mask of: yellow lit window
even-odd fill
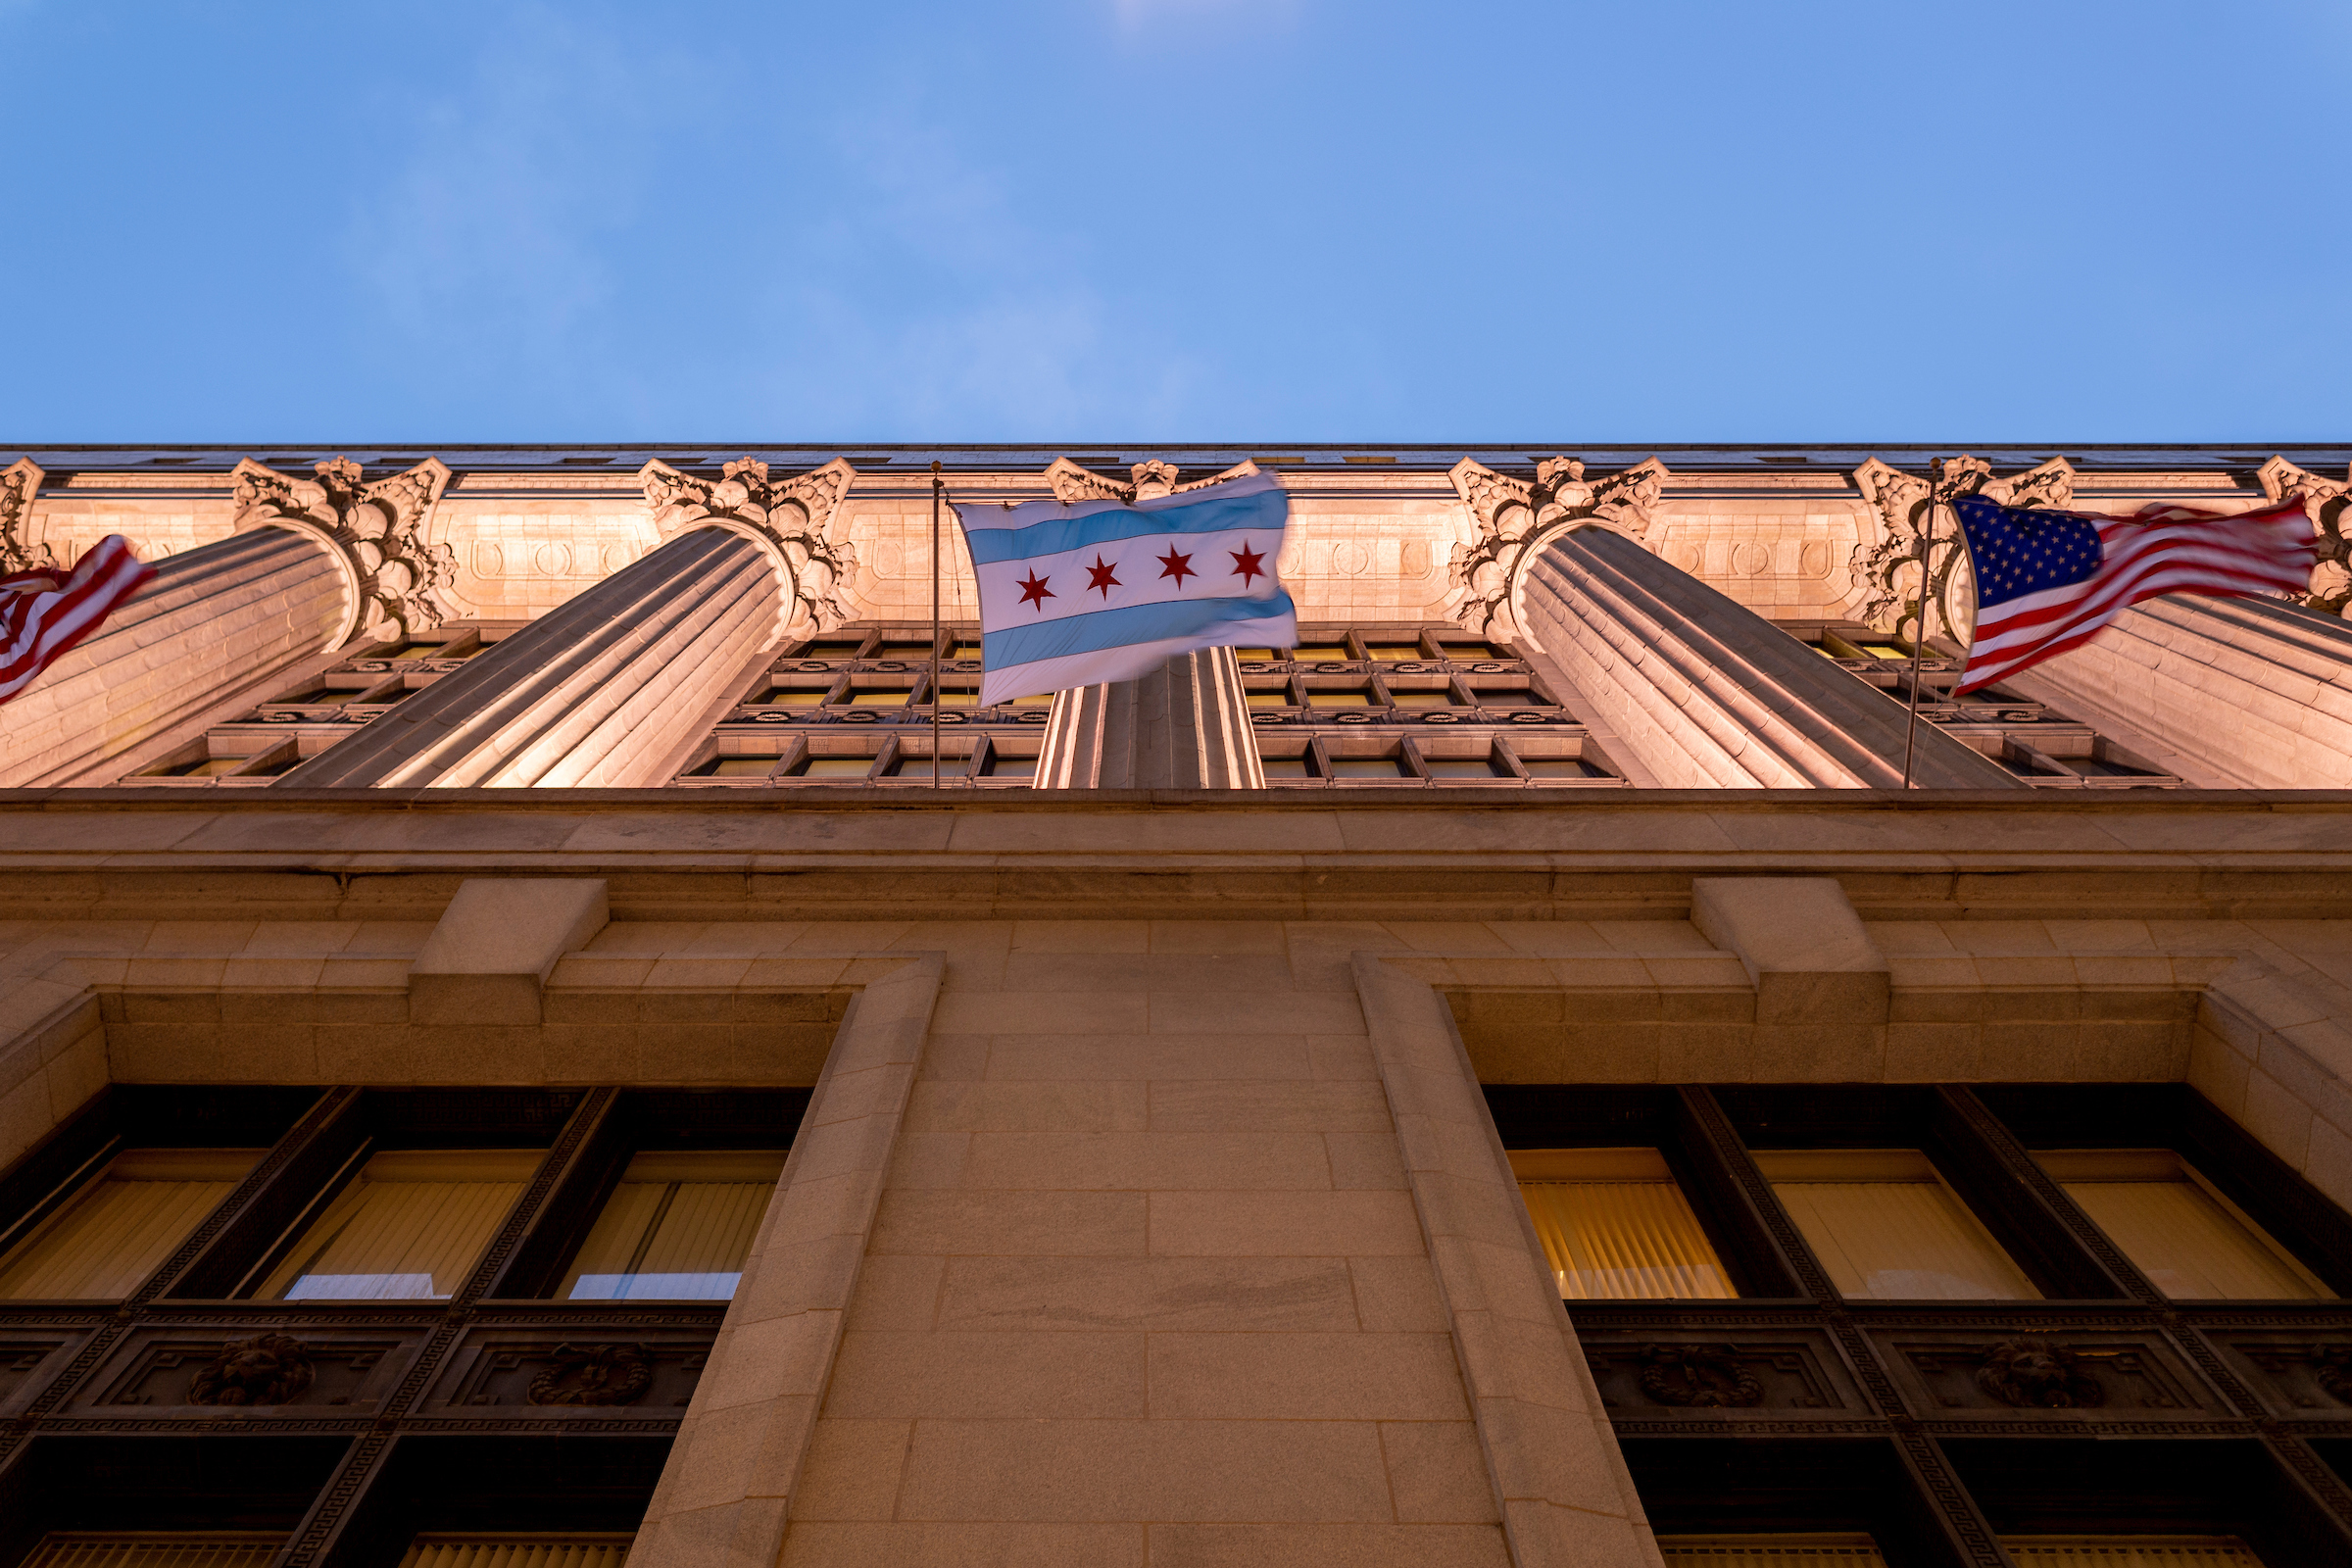
[[[1233,649],[1237,660],[1245,662],[1273,662],[1278,656],[1277,651],[1269,648],[1237,648]]]
[[[267,1278],[259,1296],[278,1299],[447,1299],[478,1259],[543,1155],[536,1151],[417,1151],[375,1153]]]
[[[944,708],[967,708],[977,706],[977,693],[976,688],[944,688],[939,704]]]
[[[1342,708],[1367,708],[1375,705],[1372,696],[1364,690],[1322,690],[1310,689],[1307,694],[1309,707],[1321,709]]]
[[[751,1242],[784,1165],[782,1152],[643,1152],[634,1158],[599,1216],[564,1283],[561,1297],[573,1299],[676,1298],[726,1299],[734,1293]]]
[[[22,1568],[267,1568],[283,1544],[283,1537],[239,1533],[57,1532],[43,1538]]]
[[[848,698],[848,706],[858,707],[891,707],[904,706],[911,697],[910,689],[855,689]]]
[[[2240,1542],[2228,1537],[2134,1536],[2081,1536],[2002,1537],[2001,1544],[2021,1568],[2262,1568],[2261,1560]]]
[[[2035,1157],[2116,1244],[2169,1297],[2194,1298],[2313,1298],[2332,1294],[2246,1215],[2214,1189],[2172,1150],[2045,1152]]]
[[[1737,1295],[1691,1209],[1655,1148],[1513,1151],[1509,1159],[1561,1296],[1567,1299],[1723,1298]]]
[[[1348,660],[1351,657],[1344,645],[1313,645],[1299,647],[1291,651],[1292,659],[1300,662],[1335,662]]]
[[[2039,1294],[1920,1151],[1911,1150],[1761,1152],[1754,1157],[1842,1295],[1851,1298],[1969,1299],[2038,1299]]]
[[[1419,646],[1412,644],[1367,644],[1367,654],[1371,659],[1384,662],[1417,661],[1423,658]]]
[[[1267,689],[1251,689],[1247,692],[1247,706],[1251,709],[1280,709],[1292,706],[1291,696],[1287,688],[1278,687]]]
[[[1494,662],[1508,657],[1488,644],[1447,643],[1442,646],[1446,659],[1456,662]]]
[[[120,1298],[129,1295],[255,1165],[263,1152],[247,1150],[153,1150],[122,1152],[11,1251],[0,1265],[0,1298]]]
[[[1886,643],[1869,643],[1863,645],[1863,651],[1872,658],[1890,661],[1908,661],[1912,656],[1909,651],[1898,646]]]
[[[614,1534],[507,1535],[469,1533],[421,1535],[414,1539],[399,1568],[623,1568],[634,1537]]]
[[[829,688],[824,687],[808,688],[769,688],[752,700],[754,705],[803,708],[822,706]]]
[[[1659,1537],[1658,1545],[1668,1568],[1885,1568],[1885,1559],[1867,1535],[1841,1533],[1838,1534]]]
[[[1004,706],[1020,708],[1051,707],[1053,700],[1053,694],[1030,694],[1009,700]]]
[[[972,641],[959,641],[954,647],[950,657],[957,661],[970,661],[983,659],[983,645]]]

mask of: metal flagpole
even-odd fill
[[[1929,564],[1939,483],[1942,471],[1942,459],[1932,460],[1928,495],[1920,529],[1919,583],[1915,613],[1914,643],[1909,691],[1909,708],[1902,780],[1902,788],[1907,791],[1912,785],[1913,757],[1917,724],[1921,668],[1926,632],[1926,610],[1929,582]]]
[[[941,501],[944,488],[941,463],[935,459],[932,463],[931,550],[931,590],[933,641],[931,662],[932,701],[931,706],[934,788],[942,789],[941,739],[941,596],[940,589]]]

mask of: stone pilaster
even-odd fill
[[[1263,789],[1263,770],[1250,730],[1245,688],[1231,649],[1210,649],[1173,657],[1158,670],[1137,679],[1064,691],[1055,696],[1033,785],[1055,789]],[[1147,500],[1256,474],[1255,463],[1248,462],[1203,479],[1179,483],[1176,466],[1159,461],[1135,465],[1130,482],[1100,475],[1062,457],[1048,469],[1047,478],[1060,501]]]
[[[1553,663],[1664,787],[1673,788],[1899,788],[1907,716],[1903,706],[1829,662],[1767,621],[1607,527],[1589,526],[1551,538],[1528,554],[1512,596],[1518,635]],[[1998,764],[1923,721],[1918,727],[1912,781],[1923,788],[1995,789],[2028,787]]]
[[[675,538],[394,708],[355,735],[283,776],[291,787],[640,786],[664,782],[680,755],[776,641],[790,597],[771,549],[731,529],[701,528]]]
[[[1034,781],[1035,787],[1056,789],[1264,789],[1263,769],[1251,734],[1246,693],[1232,649],[1218,648],[1175,656],[1153,673],[1132,680],[1076,689],[1056,695]]]
[[[257,700],[304,661],[336,645],[349,628],[356,592],[343,556],[314,534],[261,527],[159,561],[157,580],[110,617],[100,631],[65,655],[8,707],[0,735],[0,787],[106,783],[143,743],[198,722],[225,703]]]

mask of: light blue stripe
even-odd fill
[[[1295,613],[1295,608],[1286,591],[1267,599],[1223,598],[1173,602],[1102,611],[983,634],[984,668],[993,672],[1046,659],[1197,635],[1223,622],[1257,620]]]
[[[1113,509],[1070,518],[1056,518],[1014,529],[967,528],[966,537],[973,561],[979,564],[1027,560],[1129,538],[1281,526],[1287,514],[1288,494],[1277,489],[1245,496],[1210,498],[1182,506],[1151,511]]]

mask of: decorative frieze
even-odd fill
[[[1539,541],[1565,525],[1584,523],[1608,528],[1645,544],[1669,469],[1656,459],[1588,481],[1583,462],[1564,456],[1540,461],[1534,483],[1501,473],[1466,457],[1448,474],[1477,527],[1476,541],[1456,544],[1449,563],[1450,590],[1445,612],[1472,631],[1506,637],[1520,634],[1510,601],[1522,568]]]
[[[783,636],[794,637],[834,629],[858,613],[844,599],[858,557],[840,521],[840,508],[857,471],[842,458],[788,479],[771,479],[769,466],[749,456],[723,464],[719,481],[698,478],[658,460],[649,461],[638,474],[659,534],[665,541],[693,529],[721,526],[760,541],[781,561],[780,579],[790,586],[794,601],[786,610]]]
[[[247,458],[232,470],[237,533],[272,525],[309,533],[328,545],[342,561],[351,579],[350,620],[335,643],[386,640],[440,625],[453,612],[442,597],[457,577],[457,562],[449,547],[428,537],[432,512],[449,481],[450,469],[434,458],[386,478],[367,483],[361,464],[340,456],[316,466],[317,480],[298,479]]]
[[[1920,534],[1931,505],[1940,510],[1957,498],[1980,494],[2004,506],[2064,508],[2072,503],[2076,469],[2062,455],[2007,478],[1996,478],[1988,462],[1965,455],[1936,463],[1932,478],[1911,474],[1872,458],[1855,470],[1852,478],[1881,524],[1876,538],[1855,547],[1850,571],[1860,598],[1858,617],[1874,626],[1896,628],[1919,594]],[[1974,582],[1966,550],[1947,548],[1933,552],[1928,590],[1929,635],[1945,635],[1967,644],[1974,624]],[[1954,523],[1938,510],[1934,542],[1940,546],[1951,540]]]

